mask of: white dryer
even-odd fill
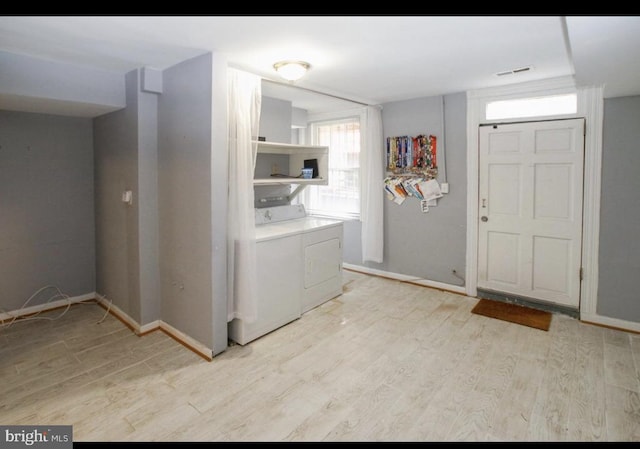
[[[229,338],[243,345],[298,318],[304,313],[342,293],[342,256],[343,222],[339,220],[311,216],[307,216],[304,206],[300,204],[255,209],[258,294],[258,316],[256,321],[249,323],[239,319],[233,319],[229,325]]]

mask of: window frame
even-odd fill
[[[517,97],[489,100],[484,105],[485,110],[484,112],[486,121],[495,121],[514,120],[523,121],[539,119],[542,117],[550,117],[557,118],[574,116],[578,110],[578,97],[577,92],[570,92],[556,93],[549,95],[517,96]],[[541,103],[547,100],[551,101],[562,97],[573,97],[574,106],[574,110],[567,112],[555,112],[547,111],[550,113],[542,114],[520,112],[510,115],[495,116],[491,117],[489,115],[491,105],[511,103],[523,103],[527,102],[532,103],[538,102]]]
[[[360,142],[358,166],[358,180],[356,189],[358,205],[358,212],[351,212],[335,211],[320,209],[314,209],[308,206],[307,209],[312,215],[340,219],[354,219],[359,220],[361,215],[361,178],[360,180],[361,170],[362,132],[363,117],[360,110],[349,110],[336,113],[329,113],[319,114],[309,118],[308,123],[307,143],[311,145],[318,145],[317,138],[318,127],[327,124],[333,124],[357,122],[359,125],[359,138]],[[304,193],[300,197],[300,201],[305,200],[308,204],[309,200],[310,189],[319,189],[327,186],[316,186],[310,185]],[[331,176],[329,176],[329,185],[331,182]],[[331,147],[328,152],[331,153]]]

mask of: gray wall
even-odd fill
[[[184,62],[163,71],[163,92],[158,99],[158,163],[159,247],[162,307],[162,317],[164,321],[207,346],[212,347],[212,203],[211,192],[212,108],[212,55],[208,54]]]
[[[126,86],[127,108],[98,117],[94,121],[95,185],[96,261],[96,292],[105,296],[137,322],[141,322],[140,281],[139,228],[138,216],[139,210],[138,169],[138,71],[131,71],[126,76]],[[122,193],[126,190],[133,190],[133,205],[128,205],[122,202]]]
[[[141,71],[135,70],[125,75],[127,108],[94,119],[96,250],[97,293],[105,296],[132,318],[142,325],[160,319],[160,300],[158,246],[157,155],[157,94],[141,91]],[[122,202],[122,192],[130,189],[133,193],[132,206]]]
[[[0,85],[0,97],[5,105],[8,96],[29,91],[34,96],[52,98],[46,89],[38,88],[38,81],[49,69],[52,83],[68,103],[100,101],[104,110],[119,109],[93,119],[67,119],[51,116],[51,125],[22,120],[16,132],[2,131],[10,149],[14,140],[21,146],[46,144],[53,147],[49,153],[62,159],[53,161],[42,155],[33,163],[34,154],[25,152],[21,157],[29,156],[30,167],[11,156],[12,172],[18,166],[28,168],[21,178],[2,175],[5,192],[18,191],[56,205],[56,209],[34,202],[39,207],[18,217],[5,211],[18,208],[8,202],[2,205],[1,219],[12,222],[0,229],[0,239],[15,241],[11,246],[0,247],[0,259],[25,273],[18,275],[10,268],[2,269],[15,279],[11,282],[0,282],[0,290],[17,299],[0,306],[9,310],[18,308],[35,289],[41,287],[40,278],[59,284],[74,295],[97,291],[142,325],[161,319],[209,347],[214,333],[219,337],[218,352],[226,346],[226,191],[211,176],[211,141],[214,134],[221,150],[217,159],[226,174],[226,120],[221,111],[219,122],[212,126],[212,102],[226,112],[226,77],[220,76],[218,99],[212,98],[212,56],[208,56],[192,60],[167,70],[164,92],[162,83],[152,89],[141,89],[142,69],[132,71],[116,80],[108,74],[93,74],[62,64],[51,64],[16,58],[16,64],[9,69],[14,85]],[[17,222],[32,214],[46,243],[36,261],[27,260],[35,251],[15,245]],[[218,241],[218,267],[214,270],[211,264],[212,217],[211,186],[218,185],[218,206],[224,225],[217,225],[224,247]],[[217,287],[221,331],[212,331],[211,275],[223,280]],[[67,157],[66,152],[77,152],[79,137],[67,131],[70,122],[77,128],[84,124],[86,133],[83,156]],[[66,254],[88,235],[91,240],[84,252],[70,257]],[[32,193],[40,184],[34,182],[34,175],[47,184],[47,195]],[[133,191],[133,205],[127,205],[121,201],[124,190]],[[88,188],[81,185],[77,168],[84,165]],[[122,96],[120,106],[108,105],[108,99],[117,97],[120,88]],[[27,235],[31,247],[40,245],[40,236]],[[64,168],[65,176],[56,171],[38,172],[49,166]],[[227,65],[225,61],[216,66],[217,73],[226,73]],[[61,248],[57,237],[52,237],[59,230],[66,246]],[[50,264],[54,256],[65,258],[63,263]],[[86,208],[81,195],[87,195],[91,202]],[[162,189],[159,185],[159,168],[163,170]],[[19,72],[26,82],[15,83]],[[164,262],[161,283],[160,264],[162,254]],[[24,287],[25,275],[34,278]],[[20,113],[19,118],[39,115]],[[162,225],[163,249],[159,246]],[[159,136],[158,123],[165,125]],[[74,160],[74,167],[63,165]],[[85,275],[75,274],[80,267]],[[75,283],[68,282],[73,273]],[[70,85],[62,84],[66,77]],[[64,212],[64,219],[56,215]]]
[[[158,184],[158,157],[157,153],[158,137],[157,120],[158,94],[146,92],[141,89],[138,92],[138,186],[137,199],[139,228],[139,258],[140,306],[140,323],[145,324],[161,318],[161,303],[159,261]],[[142,71],[138,71],[138,83],[142,81]]]
[[[212,53],[212,93],[211,106],[213,119],[211,129],[212,148],[211,153],[211,177],[210,181],[212,200],[211,212],[212,266],[212,322],[211,331],[213,342],[212,351],[214,355],[226,350],[228,342],[227,302],[228,298],[227,277],[227,241],[228,197],[229,175],[228,171],[229,151],[229,133],[227,124],[228,92],[228,61],[226,56],[222,54]]]
[[[451,273],[453,269],[463,277],[465,271],[466,235],[466,94],[445,95],[444,119],[445,127],[446,162],[442,152],[442,97],[429,97],[385,104],[382,112],[384,137],[409,135],[432,134],[440,138],[438,145],[439,172],[438,181],[443,183],[445,162],[450,192],[439,199],[437,207],[432,207],[428,213],[423,213],[416,198],[408,198],[401,206],[384,198],[384,262],[380,264],[368,262],[364,266],[376,269],[454,285],[464,285],[463,281]],[[344,226],[345,236],[344,261],[352,264],[362,265],[361,252],[361,225],[359,221],[347,221]],[[380,175],[381,188],[385,173]]]
[[[640,96],[607,99],[604,102],[604,118],[599,257],[599,274],[597,314],[634,322],[640,322],[640,296],[635,282],[640,271],[640,241],[638,234],[640,219],[640,130]]]
[[[265,137],[266,141],[282,143],[292,143],[292,105],[290,101],[281,100],[262,96],[259,135]],[[288,204],[287,200],[276,200],[274,198],[285,197],[291,193],[291,186],[258,186],[254,188],[255,208],[278,206]],[[288,157],[279,155],[258,155],[255,170],[256,177],[268,177],[271,173],[271,165],[276,162],[283,173],[288,171]],[[260,201],[268,198],[268,202]]]
[[[94,209],[92,132],[91,119],[6,111],[0,110],[0,308],[9,311],[21,308],[25,301],[39,289],[48,285],[54,285],[71,297],[95,292]],[[27,306],[42,304],[52,297],[55,291],[48,289],[30,301]]]
[[[8,105],[12,104],[12,96],[42,98],[54,101],[88,103],[93,104],[95,108],[108,112],[125,106],[125,91],[124,80],[121,74],[102,70],[93,69],[76,65],[51,61],[0,51],[0,96],[5,96],[2,101]],[[24,98],[21,98],[20,104],[24,105]]]
[[[261,103],[261,112],[259,128],[259,136],[264,137],[268,142],[291,143],[292,107],[291,101],[281,100],[263,96]]]

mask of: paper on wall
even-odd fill
[[[384,188],[388,199],[393,201],[398,204],[402,204],[408,194],[404,187],[402,185],[402,181],[398,179],[390,178],[390,177],[385,179],[384,184]]]
[[[419,183],[419,186],[425,200],[429,201],[430,200],[434,200],[443,196],[441,192],[440,187],[438,183],[435,179],[432,179]]]
[[[401,197],[399,196],[395,198],[393,200],[395,203],[400,205],[401,204],[405,201],[405,197]]]

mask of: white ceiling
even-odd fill
[[[605,97],[640,95],[640,17],[631,16],[235,16],[0,16],[0,50],[124,73],[145,66],[162,70],[182,61],[207,52],[219,52],[226,56],[230,66],[248,71],[266,79],[277,80],[272,65],[277,61],[287,59],[305,60],[312,66],[308,74],[294,85],[368,104],[378,104],[555,77],[574,76],[578,85],[604,85]],[[324,113],[327,108],[353,107],[353,103],[264,82],[264,95],[293,100],[293,106]],[[498,77],[495,73],[531,66],[528,72]]]

